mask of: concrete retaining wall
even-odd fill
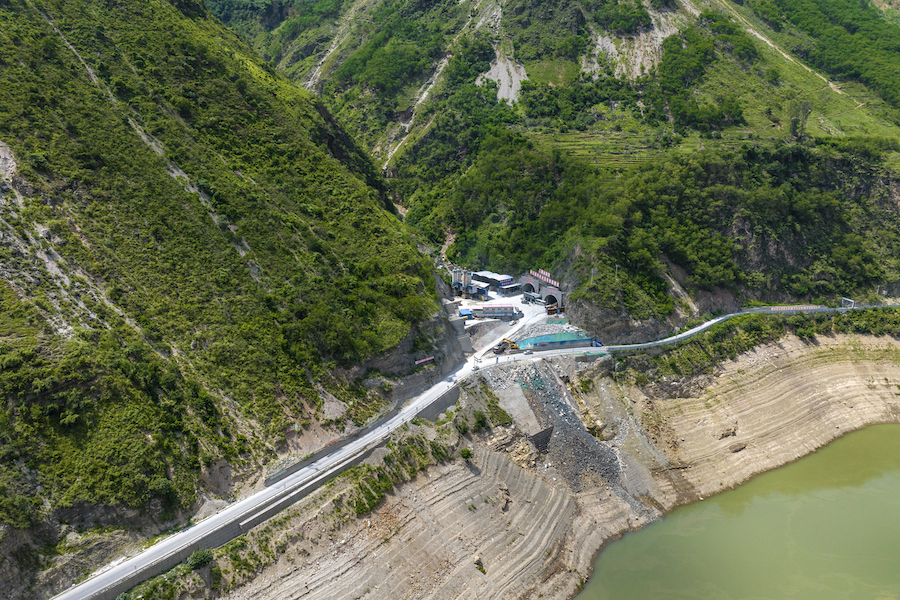
[[[271,475],[267,476],[264,482],[264,486],[269,486],[313,463],[324,456],[338,450],[353,441],[357,439],[374,427],[394,417],[399,411],[395,409],[387,413],[376,422],[348,436],[326,446],[317,451],[307,458],[291,464],[283,469]]]
[[[599,360],[604,360],[609,358],[611,356],[605,352],[590,352],[592,353],[579,354],[575,355],[576,362],[593,362]]]
[[[432,421],[437,420],[440,414],[456,403],[460,395],[460,390],[457,384],[443,394],[431,404],[420,411],[416,416]]]
[[[252,515],[241,520],[239,524],[239,535],[247,533],[256,526],[274,516],[306,496],[324,483],[336,477],[345,471],[364,462],[371,454],[375,448],[373,447],[360,454],[351,461],[346,463],[338,469],[330,472],[326,476],[316,479],[286,496],[276,499],[261,510]],[[203,546],[206,547],[217,547],[227,542],[223,542],[214,546]]]
[[[473,347],[471,338],[467,335],[463,335],[458,337],[457,339],[464,353],[471,354],[475,352]]]
[[[187,559],[192,553],[201,548],[200,544],[192,544],[187,547],[179,551],[162,558],[157,562],[121,580],[117,583],[96,594],[91,597],[92,600],[114,600],[122,593],[127,591],[142,582],[150,578],[160,574],[168,570]]]

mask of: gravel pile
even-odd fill
[[[530,365],[519,369],[526,397],[542,428],[554,426],[554,432],[548,448],[548,453],[541,459],[551,464],[570,486],[576,492],[604,481],[610,484],[618,484],[620,479],[620,467],[618,458],[613,448],[597,439],[587,432],[579,417],[565,398],[548,365]],[[498,382],[510,385],[510,381],[502,381],[498,373]],[[514,373],[508,373],[506,377],[512,377]]]
[[[513,387],[518,387],[520,382],[525,375],[529,367],[516,365],[508,368],[498,368],[488,369],[483,372],[483,376],[490,386],[494,389],[504,390]]]

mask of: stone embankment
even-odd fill
[[[455,438],[449,443],[474,449],[470,462],[458,458],[433,466],[393,491],[373,513],[357,518],[335,509],[343,493],[340,481],[248,537],[264,553],[260,540],[278,549],[273,559],[237,587],[229,586],[219,597],[236,599],[331,598],[401,599],[406,598],[571,598],[589,575],[596,552],[610,540],[653,521],[676,506],[704,498],[809,453],[845,433],[875,423],[900,422],[900,342],[891,338],[861,337],[822,338],[811,344],[792,337],[758,349],[720,366],[718,373],[692,379],[669,380],[630,370],[612,371],[610,363],[576,363],[571,359],[546,359],[489,368],[462,394],[455,418],[485,409],[484,397],[493,397],[514,420],[511,426]],[[200,573],[190,591],[192,597],[212,597]],[[421,427],[447,443],[446,429]],[[224,583],[233,580],[222,553]],[[534,444],[546,431],[552,431],[548,441]]]

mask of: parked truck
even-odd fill
[[[509,349],[519,349],[518,344],[507,338],[505,338],[492,350],[496,354],[500,354]]]

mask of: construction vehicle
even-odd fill
[[[497,346],[492,349],[495,354],[500,354],[508,349],[512,349],[516,350],[520,348],[517,343],[511,340],[504,338]]]

